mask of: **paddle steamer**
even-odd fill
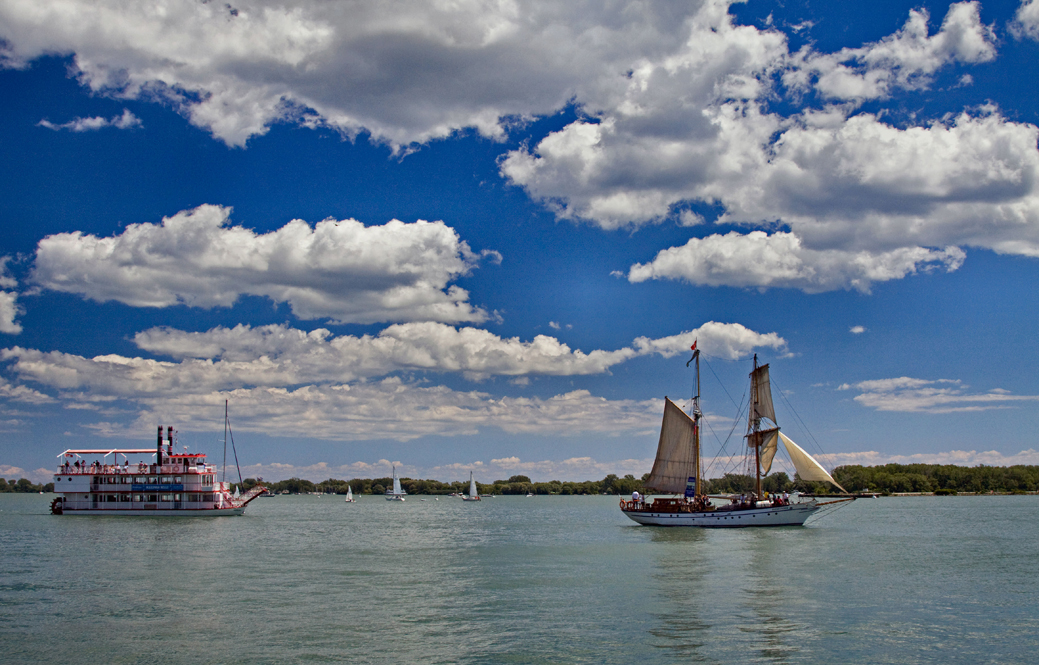
[[[61,461],[54,477],[55,492],[60,495],[51,503],[51,513],[57,515],[215,516],[243,514],[248,503],[267,491],[261,483],[239,496],[231,493],[230,483],[217,481],[217,468],[207,463],[205,454],[173,454],[173,428],[168,426],[166,450],[163,445],[163,426],[158,426],[157,448],[121,449],[69,449],[59,455]],[[154,462],[143,461],[131,462],[131,456],[138,458],[143,455],[155,457]],[[100,457],[89,463],[88,457]],[[118,463],[121,455],[124,463]]]

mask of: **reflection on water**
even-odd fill
[[[795,662],[810,630],[803,620],[790,613],[800,595],[789,583],[786,568],[788,553],[780,549],[786,541],[781,532],[797,528],[722,530],[659,528],[652,531],[651,540],[657,546],[653,577],[653,591],[661,608],[654,614],[659,624],[649,631],[656,639],[654,645],[681,658],[723,662],[740,653],[745,661],[779,663]]]
[[[652,527],[650,537],[652,544],[659,546],[654,548],[653,587],[651,591],[659,601],[654,616],[659,624],[648,631],[655,638],[654,645],[684,659],[691,658],[697,661],[711,628],[711,603],[703,594],[706,580],[717,563],[699,555],[709,534],[699,529],[665,528]]]
[[[743,589],[744,603],[750,611],[748,622],[739,628],[754,637],[754,647],[764,661],[780,663],[797,662],[796,656],[808,638],[809,627],[789,615],[790,608],[799,605],[801,594],[790,585],[785,564],[787,553],[779,550],[783,541],[782,534],[772,532],[777,530],[757,530],[747,534],[749,539],[747,581]],[[797,527],[784,527],[783,531],[804,531]]]

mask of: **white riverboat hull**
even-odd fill
[[[625,515],[639,524],[654,526],[678,526],[708,528],[736,528],[778,526],[802,526],[805,522],[819,507],[815,502],[791,505],[728,511],[688,512],[655,512],[651,510],[621,510]]]
[[[63,509],[61,515],[109,516],[178,517],[201,517],[236,516],[244,514],[245,506],[233,508],[211,509],[86,509]]]

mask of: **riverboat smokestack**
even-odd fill
[[[171,456],[173,455],[173,427],[168,425],[167,433],[168,451],[168,455]]]
[[[158,427],[157,448],[157,453],[156,464],[161,466],[162,460],[162,455],[163,433],[163,428],[160,424]]]

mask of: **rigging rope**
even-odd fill
[[[785,391],[772,379],[773,384],[779,392],[782,399],[795,418],[795,422],[805,435],[808,441],[812,446],[817,455],[825,457],[827,455],[818,441],[808,428],[806,424],[787,397]],[[828,470],[832,472],[832,468]]]

